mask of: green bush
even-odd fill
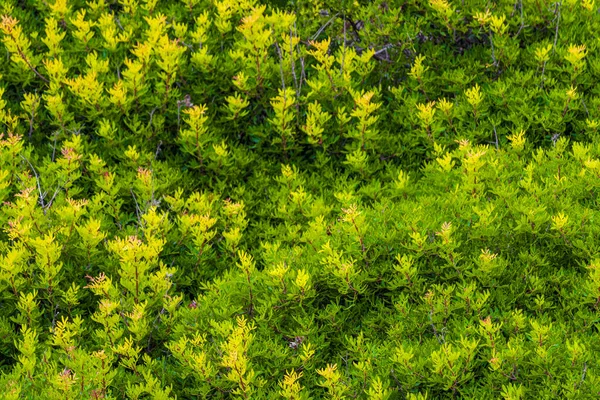
[[[304,1],[214,0],[48,0],[1,0],[0,36],[5,50],[0,68],[0,347],[0,399],[234,398],[251,399],[438,399],[595,399],[600,391],[600,291],[600,176],[599,9],[593,0],[451,0]]]

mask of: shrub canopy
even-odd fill
[[[600,392],[600,204],[600,102],[599,9],[593,0],[427,0],[346,1],[174,0],[1,0],[0,129],[0,386],[5,399],[235,399],[356,399],[494,398],[595,399]]]

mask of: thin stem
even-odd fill
[[[561,13],[561,8],[562,2],[558,2],[557,4],[556,2],[556,9],[555,11],[556,19],[555,36],[552,49],[552,53],[554,54],[557,43],[558,37],[559,25]]]

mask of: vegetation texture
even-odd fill
[[[0,398],[5,399],[505,399],[598,399],[600,395],[600,86],[600,6],[593,0],[278,0],[0,0],[0,280]]]

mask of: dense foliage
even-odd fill
[[[495,398],[590,399],[600,397],[600,178],[599,7],[594,0],[378,0],[374,1],[294,0],[0,0],[0,37],[4,53],[0,67],[0,381],[1,399],[188,399],[355,399]]]

